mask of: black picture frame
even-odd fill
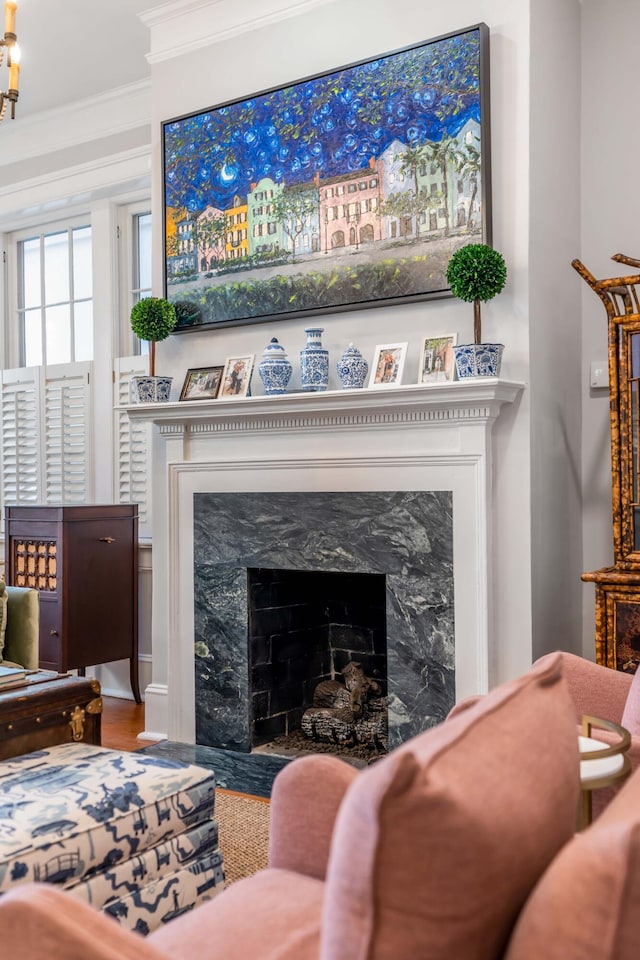
[[[164,203],[164,294],[178,309],[177,332],[269,321],[451,296],[445,277],[449,256],[467,242],[491,242],[489,76],[489,28],[481,23],[440,37],[168,121],[162,124]]]

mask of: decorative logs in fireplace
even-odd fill
[[[388,721],[387,717],[388,697],[383,695],[382,687],[376,680],[366,675],[360,664],[350,660],[342,670],[343,682],[336,680],[321,681],[314,690],[313,705],[304,712],[301,722],[301,728],[307,738],[319,742],[346,746],[365,745],[380,752],[386,752],[388,748]]]

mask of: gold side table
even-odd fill
[[[592,792],[597,789],[614,785],[623,781],[631,771],[630,761],[626,753],[632,740],[629,731],[612,721],[585,715],[582,719],[582,733],[579,737],[580,763],[580,793],[577,823],[577,829],[582,830],[590,824],[592,819]],[[615,733],[619,738],[618,742],[610,745],[592,736],[593,727]]]

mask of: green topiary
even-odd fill
[[[150,375],[155,376],[155,342],[164,340],[172,333],[176,326],[177,320],[176,309],[164,298],[148,297],[140,300],[132,308],[130,318],[132,330],[140,340],[144,340],[150,342]]]
[[[447,268],[446,277],[453,294],[461,300],[474,303],[474,343],[481,343],[481,325],[480,302],[490,300],[503,290],[506,281],[507,273],[505,261],[501,254],[487,244],[468,244],[456,251],[451,258]]]

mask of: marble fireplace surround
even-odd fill
[[[287,656],[303,642],[307,661],[312,661],[324,644],[314,645],[304,633],[304,609],[295,612],[272,607],[260,661],[252,666],[249,650],[248,568],[385,575],[387,678],[389,697],[389,746],[394,747],[422,730],[443,720],[455,703],[452,535],[452,500],[450,491],[354,492],[307,491],[295,492],[195,494],[194,553],[196,743],[249,753],[252,746],[252,677],[273,669],[281,679],[273,696],[285,710],[287,705],[303,708],[304,678],[291,675],[293,661]],[[349,658],[361,662],[357,641]],[[335,679],[326,663],[321,679]],[[307,691],[304,708],[313,705]],[[285,650],[279,664],[276,648]]]
[[[145,691],[146,737],[196,744],[196,680],[195,676],[196,612],[194,565],[194,502],[200,494],[369,493],[449,491],[452,503],[454,624],[455,632],[451,654],[456,700],[488,690],[491,611],[491,427],[504,403],[513,402],[524,385],[513,381],[488,378],[442,384],[401,386],[374,390],[344,391],[224,400],[140,404],[126,408],[131,420],[153,423],[153,568],[152,681]]]

